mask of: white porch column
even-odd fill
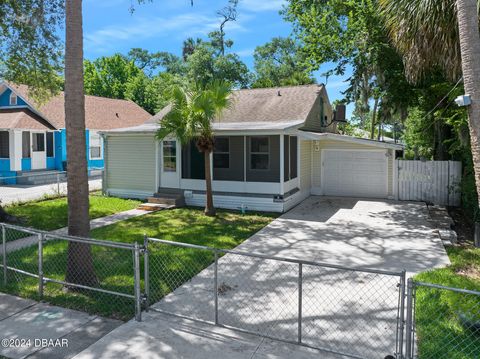
[[[284,195],[285,191],[284,190],[285,183],[284,185],[284,160],[285,156],[284,149],[285,149],[284,144],[285,138],[284,134],[281,134],[280,137],[280,195]]]
[[[10,166],[10,171],[21,171],[22,167],[22,131],[18,130],[11,130],[9,134],[9,138]]]

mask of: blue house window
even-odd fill
[[[0,158],[8,158],[10,157],[9,152],[9,132],[7,131],[0,131]]]

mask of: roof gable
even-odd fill
[[[11,89],[5,86],[4,85],[3,93],[1,89],[0,90],[0,106],[1,108],[8,107],[24,107],[28,106],[24,99],[22,97],[17,95],[17,104],[15,105],[10,105],[10,97],[12,93]]]

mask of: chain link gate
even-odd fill
[[[214,324],[220,326],[273,339],[339,354],[355,358],[403,358],[403,341],[405,272],[398,272],[364,269],[355,269],[322,263],[256,254],[232,250],[224,250],[145,237],[145,288],[147,300],[147,308],[164,313]]]
[[[407,312],[405,349],[406,359],[449,359],[453,358],[470,359],[480,359],[480,292],[420,282],[409,279],[407,287]]]

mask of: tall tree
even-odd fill
[[[400,117],[404,117],[410,87],[406,81],[403,72],[403,65],[400,57],[392,46],[384,28],[384,20],[378,10],[378,0],[289,0],[283,13],[286,19],[292,22],[294,26],[294,34],[302,42],[302,51],[306,54],[305,61],[312,70],[317,70],[323,63],[334,62],[338,65],[329,74],[344,75],[347,68],[351,68],[353,73],[349,79],[350,85],[345,92],[346,101],[355,103],[357,112],[365,120],[370,114],[370,103],[376,93],[382,96],[378,99],[379,107],[383,110],[378,112],[380,118],[384,114],[395,114]]]
[[[480,40],[478,18],[478,4],[476,0],[442,0],[436,1],[408,0],[379,0],[384,14],[391,39],[403,56],[407,75],[412,82],[418,82],[431,72],[441,70],[451,80],[456,81],[463,74],[465,90],[472,98],[472,103],[468,108],[469,126],[477,195],[480,194],[480,102],[480,89],[478,85],[480,81]]]
[[[83,31],[82,0],[67,0],[65,23],[66,30],[65,67],[65,118],[67,138],[67,164],[68,168],[67,175],[68,203],[68,234],[74,236],[88,237],[90,233],[88,176],[87,167],[86,140],[83,65]],[[94,270],[92,254],[90,245],[77,242],[69,242],[68,247],[66,277],[66,282],[91,286],[96,284],[97,280]]]
[[[300,46],[294,39],[290,38],[277,37],[265,44],[256,48],[254,54],[254,58],[255,80],[251,87],[269,87],[293,85],[301,85],[314,83],[314,79],[309,68],[305,63],[305,57],[301,50]]]
[[[225,27],[229,22],[236,21],[238,13],[237,12],[237,8],[239,0],[229,0],[228,5],[221,9],[217,11],[217,16],[221,18],[221,22],[220,23],[218,32],[213,32],[211,37],[215,39],[219,48],[220,55],[225,55],[225,47],[231,47],[234,43],[230,40],[225,40]]]
[[[161,121],[161,127],[156,135],[161,141],[168,136],[173,135],[184,145],[189,143],[194,140],[199,151],[204,154],[206,190],[206,201],[205,214],[208,216],[215,216],[216,212],[213,203],[212,184],[210,158],[212,152],[214,148],[214,138],[212,122],[224,110],[230,106],[231,86],[225,82],[214,81],[205,85],[198,83],[192,89],[179,86],[175,86],[172,91],[171,106],[171,110]]]

